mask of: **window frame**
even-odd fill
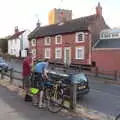
[[[55,58],[57,59],[61,59],[62,57],[62,48],[61,47],[57,47],[56,49],[55,47]],[[60,56],[57,55],[57,50],[60,50]]]
[[[32,46],[36,46],[36,40],[37,39],[32,39]],[[35,44],[33,41],[35,40]]]
[[[62,43],[62,35],[56,35],[55,38],[55,44],[63,44]],[[58,43],[57,39],[58,40],[57,38],[60,37],[61,38],[60,41],[61,39],[60,43]]]
[[[85,33],[83,32],[76,32],[75,37],[76,44],[77,43],[85,42]],[[79,35],[82,34],[83,36],[82,40],[80,42],[78,39],[78,35]]]
[[[44,57],[47,58],[51,58],[51,49],[50,48],[45,48],[44,51]],[[46,51],[49,49],[49,56],[47,56]]]
[[[36,57],[37,52],[35,48],[31,50],[32,52],[33,59],[35,57]],[[34,53],[35,50],[35,55]]]
[[[45,37],[44,40],[44,45],[51,45],[51,37]],[[49,38],[49,43],[47,43],[47,41]]]
[[[85,58],[85,47],[83,46],[81,47],[76,47],[75,50],[75,59],[84,60]],[[81,52],[83,52],[81,57],[78,57],[78,51],[79,49],[83,51]]]

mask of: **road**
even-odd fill
[[[62,113],[56,114],[51,113],[46,110],[41,110],[36,107],[32,106],[31,103],[25,103],[22,98],[15,93],[13,92],[8,91],[7,88],[1,87],[0,85],[0,120],[51,120],[49,119],[54,120],[86,120],[88,119],[84,119],[79,117],[74,117],[66,115]]]
[[[91,77],[88,76],[88,77],[90,84],[90,90],[89,94],[84,97],[85,98],[79,101],[78,102],[83,105],[91,109],[98,110],[96,111],[104,112],[104,113],[116,116],[120,111],[120,86],[118,85],[107,84],[100,82],[99,83],[99,78]],[[22,69],[22,65],[20,63],[13,61],[12,64],[16,70],[17,70],[21,71]],[[97,79],[98,81],[94,80]]]

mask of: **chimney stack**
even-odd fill
[[[102,8],[100,4],[100,2],[98,2],[98,6],[96,8],[96,15],[98,16],[102,16]]]
[[[19,31],[18,26],[16,26],[15,29],[15,33],[18,33]]]
[[[39,19],[38,20],[36,26],[38,29],[41,25]]]

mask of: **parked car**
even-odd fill
[[[87,76],[82,72],[78,73],[70,73],[72,72],[68,73],[65,73],[63,72],[64,70],[60,72],[59,70],[53,70],[55,71],[49,70],[48,72],[48,76],[53,80],[62,80],[62,83],[65,84],[66,88],[65,86],[64,92],[66,95],[71,96],[71,87],[73,84],[77,84],[77,98],[81,98],[85,95],[89,93],[89,84]],[[33,71],[34,71],[34,65],[33,67]],[[37,63],[33,64],[35,65]]]
[[[3,68],[5,71],[5,72],[9,71],[7,70],[11,68],[11,64],[10,66],[1,56],[0,59],[0,72]]]
[[[73,74],[68,74],[57,72],[51,71],[47,74],[51,77],[51,79],[55,80],[54,79],[58,80],[56,79],[61,80],[62,80],[63,84],[65,84],[67,86],[64,90],[64,93],[69,96],[71,96],[72,90],[71,92],[71,88],[73,84],[77,84],[77,98],[80,98],[89,93],[89,84],[87,76],[82,72]]]

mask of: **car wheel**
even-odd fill
[[[8,72],[8,67],[6,67],[4,71],[7,72]]]

